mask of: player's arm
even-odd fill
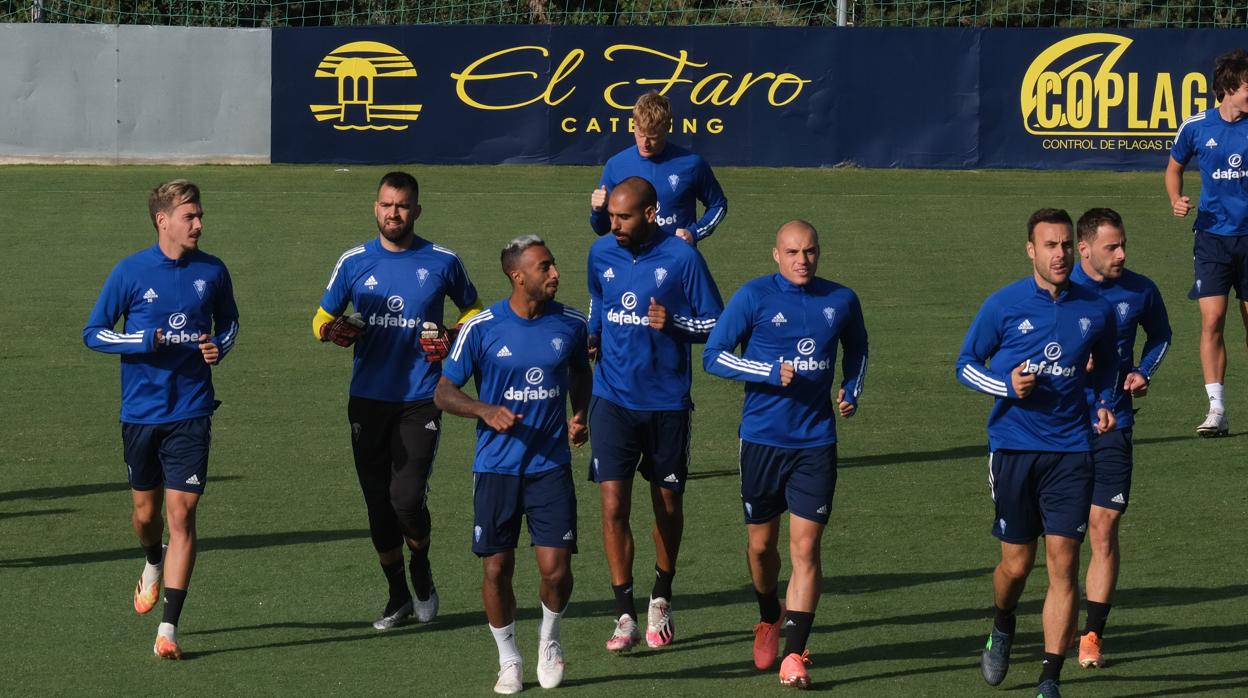
[[[604,169],[598,187],[591,193],[590,202],[589,223],[592,230],[599,236],[607,234],[610,230],[610,220],[607,209],[607,202],[610,191],[614,186],[614,182],[610,181],[606,166]]]
[[[597,360],[599,355],[602,327],[602,315],[605,311],[602,301],[601,281],[596,271],[592,251],[587,266],[587,286],[589,294],[589,310],[587,314],[588,354],[591,361]]]
[[[1105,326],[1092,347],[1093,369],[1089,377],[1091,387],[1095,396],[1094,408],[1099,412],[1103,410],[1110,412],[1111,422],[1108,428],[1101,431],[1112,429],[1112,410],[1108,409],[1115,403],[1119,389],[1119,372],[1122,362],[1117,345],[1117,329],[1116,314],[1111,309],[1105,313]]]
[[[777,362],[765,362],[745,359],[733,352],[738,346],[743,347],[748,343],[752,328],[751,323],[754,308],[747,290],[742,288],[730,300],[727,307],[718,319],[706,342],[702,355],[704,370],[712,375],[727,379],[776,385],[788,385],[793,376],[792,365]]]
[[[159,328],[144,329],[133,332],[117,332],[115,328],[125,311],[126,291],[119,264],[112,272],[106,281],[88,318],[83,331],[83,343],[90,349],[104,353],[119,354],[138,354],[154,352],[159,348],[162,337]]]
[[[852,416],[856,411],[858,399],[864,389],[868,364],[868,336],[860,303],[855,295],[852,303],[848,320],[841,333],[840,340],[843,353],[842,358],[842,378],[841,388],[837,395],[838,409],[844,417]]]
[[[702,256],[691,250],[689,261],[684,267],[684,288],[688,298],[691,312],[688,316],[674,313],[670,314],[670,321],[665,324],[664,331],[670,332],[682,341],[690,343],[703,343],[708,339],[725,307],[716,285]],[[653,324],[654,307],[656,304],[652,302],[650,316]]]
[[[958,380],[969,388],[995,397],[1006,398],[1018,398],[1019,395],[1013,384],[1013,376],[1011,372],[996,371],[989,368],[988,362],[1000,346],[999,317],[994,303],[990,299],[984,303],[971,325],[960,352],[956,366]]]
[[[569,443],[578,448],[588,440],[587,418],[592,389],[592,371],[589,364],[587,336],[581,335],[573,348],[571,360],[569,364],[569,376],[570,380],[569,395],[572,412],[568,426]]]
[[[698,188],[696,192],[696,197],[705,207],[704,213],[694,226],[693,234],[696,240],[701,240],[710,236],[726,216],[728,208],[727,198],[709,165],[704,161],[699,161],[699,175],[696,179]]]
[[[239,313],[232,289],[232,281],[228,271],[223,270],[221,286],[217,290],[214,300],[213,318],[215,334],[210,337],[203,337],[199,347],[206,363],[215,365],[220,363],[233,347],[239,330]]]
[[[1165,186],[1172,208],[1173,215],[1177,217],[1185,217],[1190,212],[1192,205],[1189,197],[1183,195],[1183,174],[1185,170],[1185,166],[1171,156],[1168,161],[1165,173]]]
[[[1144,385],[1124,385],[1123,389],[1140,398],[1147,390],[1148,385],[1159,368],[1168,351],[1172,338],[1172,330],[1169,323],[1166,308],[1158,290],[1153,287],[1140,319],[1140,325],[1144,329],[1146,337],[1139,364],[1131,373],[1139,375],[1144,380]]]
[[[364,331],[363,319],[358,312],[349,317],[342,315],[351,301],[350,280],[353,266],[349,252],[343,255],[335,266],[312,321],[312,335],[322,342],[332,342],[339,346],[350,347]]]

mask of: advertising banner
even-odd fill
[[[655,88],[671,98],[675,117],[670,140],[698,151],[714,165],[965,168],[988,167],[1149,169],[1163,167],[1175,130],[1185,117],[1214,105],[1208,78],[1214,57],[1248,37],[1248,33],[1216,30],[1105,32],[1023,29],[885,29],[706,27],[388,26],[274,29],[272,45],[272,161],[277,162],[494,164],[499,163],[599,164],[632,142],[630,110],[638,95]]]

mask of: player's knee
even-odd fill
[[[400,507],[396,502],[394,506],[403,534],[407,539],[415,541],[423,541],[429,537],[431,530],[431,517],[422,500],[417,508]]]
[[[491,585],[510,584],[512,575],[513,566],[506,555],[498,554],[488,556],[483,559],[483,571],[486,583]]]
[[[998,566],[998,571],[1005,577],[1016,580],[1024,579],[1031,573],[1034,562],[1026,559],[1008,558],[1002,560]]]

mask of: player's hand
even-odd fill
[[[1097,422],[1093,426],[1095,430],[1098,434],[1103,434],[1113,430],[1116,426],[1116,419],[1111,409],[1103,407],[1098,407],[1097,412]]]
[[[481,419],[491,428],[501,433],[507,431],[517,423],[522,421],[523,415],[514,413],[504,406],[489,406],[481,416]]]
[[[198,335],[199,348],[206,364],[213,365],[217,363],[220,357],[219,347],[213,341],[211,335],[204,333]]]
[[[597,189],[594,190],[591,195],[591,208],[595,211],[601,211],[606,206],[608,194],[607,189],[604,184]]]
[[[589,433],[586,421],[586,416],[582,413],[575,413],[568,421],[568,436],[570,444],[575,448],[579,448],[587,442]]]
[[[838,411],[843,418],[849,418],[856,414],[857,404],[845,400],[845,390],[842,388],[838,390],[837,401]]]
[[[600,357],[600,336],[596,334],[587,336],[587,354],[590,361],[596,362]]]
[[[1029,363],[1025,360],[1010,373],[1012,386],[1019,399],[1023,399],[1029,396],[1035,386],[1036,380],[1035,374],[1024,374],[1023,369]]]
[[[795,370],[792,364],[788,362],[780,362],[779,374],[780,384],[783,387],[787,387],[792,381],[795,374]]]
[[[693,233],[687,229],[683,228],[678,228],[674,234],[686,242],[692,245],[696,245],[696,239]]]
[[[1149,384],[1148,380],[1139,372],[1133,371],[1127,375],[1123,385],[1123,390],[1134,398],[1144,398],[1147,394]]]
[[[423,322],[420,337],[420,345],[425,355],[425,360],[431,363],[443,361],[449,354],[459,331],[459,326],[449,329],[432,322]]]
[[[1090,374],[1094,371],[1095,364],[1093,355],[1089,354],[1088,360],[1085,368],[1086,372]]]
[[[1181,196],[1172,202],[1172,212],[1175,217],[1183,217],[1187,216],[1191,209],[1190,197],[1185,196]]]
[[[350,316],[340,316],[321,326],[320,333],[321,341],[328,341],[342,347],[350,347],[364,332],[364,323],[362,317],[359,313],[355,313]]]
[[[660,331],[664,330],[667,323],[668,315],[665,307],[657,302],[655,298],[651,296],[647,315],[649,319],[649,326],[653,329]]]

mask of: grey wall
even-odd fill
[[[0,162],[171,162],[268,162],[270,151],[270,35],[269,30],[45,24],[0,24],[0,125]]]

